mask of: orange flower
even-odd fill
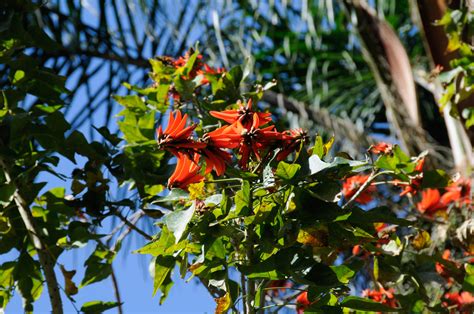
[[[307,142],[308,138],[307,132],[301,128],[294,130],[286,131],[282,133],[282,142],[280,145],[283,149],[277,154],[276,159],[280,161],[284,160],[289,154],[301,148],[303,144]]]
[[[305,291],[298,295],[297,299],[296,297],[297,309],[297,313],[300,314],[304,313],[304,311],[311,303],[308,299],[308,292]]]
[[[470,181],[467,179],[458,179],[457,181],[453,182],[450,186],[446,187],[446,192],[442,196],[440,202],[447,206],[452,203],[465,204],[470,204],[470,196],[471,190]]]
[[[374,154],[389,154],[391,153],[393,149],[393,145],[385,143],[386,142],[380,142],[376,144],[371,146],[368,150]]]
[[[351,177],[350,177],[344,181],[343,186],[342,192],[345,199],[350,199],[368,179],[370,175],[356,175]],[[369,203],[372,199],[372,193],[376,191],[376,187],[369,185],[355,200],[361,204],[365,204]]]
[[[390,307],[395,308],[397,307],[397,301],[393,293],[394,293],[394,289],[390,287],[387,291],[382,287],[381,286],[379,290],[373,290],[367,289],[362,292],[362,296],[371,299],[376,302],[386,305]]]
[[[447,301],[442,303],[446,307],[453,305],[457,305],[457,310],[464,311],[460,313],[473,313],[469,311],[472,307],[474,304],[474,297],[471,293],[467,291],[466,291],[461,292],[445,293],[444,298]],[[454,313],[456,311],[454,311],[450,313]]]
[[[422,191],[422,197],[421,201],[417,204],[417,209],[422,213],[426,213],[427,215],[431,215],[435,212],[439,210],[444,209],[446,208],[444,204],[440,201],[440,194],[438,190],[436,189],[426,189]]]
[[[206,140],[213,146],[220,148],[227,148],[232,149],[237,148],[240,144],[242,136],[242,128],[236,123],[230,125],[224,126],[213,131],[208,133],[203,139]]]
[[[222,150],[215,146],[209,145],[200,151],[205,160],[206,164],[206,169],[205,173],[207,174],[214,170],[219,177],[225,172],[226,167],[226,163],[230,163],[231,159],[231,155],[227,152]]]
[[[195,153],[192,160],[189,155],[185,153],[177,152],[177,162],[176,167],[174,173],[170,177],[168,181],[168,188],[176,188],[187,189],[188,185],[193,183],[197,183],[205,179],[199,172],[201,168],[198,164],[199,158],[199,154]]]
[[[237,126],[237,132],[241,134],[241,140],[239,150],[241,157],[239,161],[239,165],[242,169],[246,170],[251,155],[254,155],[259,162],[261,159],[260,153],[276,141],[281,140],[282,136],[278,131],[276,131],[274,126],[270,126],[262,128],[258,128],[261,124],[258,113],[253,113],[253,122],[250,129],[246,129],[239,121],[236,122]]]
[[[174,116],[173,113],[170,113],[167,127],[164,132],[161,126],[159,126],[156,132],[158,146],[167,150],[174,154],[176,156],[178,156],[178,151],[183,151],[203,148],[207,145],[205,143],[197,142],[193,141],[190,137],[192,133],[196,127],[196,125],[193,125],[186,127],[187,117],[188,117],[186,113],[183,117],[181,112],[178,110]]]
[[[242,124],[244,128],[249,129],[253,126],[254,115],[256,114],[258,117],[258,127],[262,126],[266,124],[271,121],[271,113],[258,113],[252,110],[252,99],[249,99],[246,105],[240,104],[238,110],[211,111],[210,114],[214,117],[225,121],[230,124],[232,124],[238,121]]]

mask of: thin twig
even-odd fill
[[[365,189],[369,187],[376,178],[380,175],[394,173],[391,171],[386,171],[376,172],[376,170],[373,170],[370,174],[368,178],[360,187],[347,203],[346,203],[341,207],[344,209],[348,207],[354,203],[357,198],[363,193]]]
[[[133,221],[130,221],[120,213],[118,212],[115,213],[116,216],[120,219],[131,229],[132,229],[137,232],[148,240],[152,240],[154,238],[139,228],[135,225],[138,220],[145,215],[145,212],[141,211],[139,211],[134,218]]]

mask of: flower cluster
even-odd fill
[[[373,290],[367,289],[362,292],[362,296],[370,299],[378,303],[379,303],[389,306],[387,307],[396,308],[397,306],[397,301],[394,295],[394,289],[390,288],[387,290],[382,287],[381,287],[377,290]]]
[[[241,102],[237,110],[211,111],[209,115],[229,123],[223,126],[205,134],[200,139],[194,139],[193,135],[196,125],[187,126],[187,114],[183,115],[179,110],[174,113],[170,113],[168,124],[165,130],[160,125],[156,132],[156,137],[159,148],[167,150],[177,158],[177,167],[169,179],[168,186],[186,189],[189,184],[202,181],[205,175],[213,171],[219,176],[223,174],[232,160],[231,150],[235,150],[239,157],[238,164],[241,169],[248,170],[251,159],[259,162],[270,152],[275,151],[277,160],[283,160],[291,153],[301,148],[308,138],[306,132],[301,129],[281,132],[276,131],[275,125],[271,125],[271,113],[256,112],[252,106],[252,98],[244,106]]]
[[[199,86],[210,84],[209,83],[208,75],[216,75],[225,73],[225,68],[218,68],[216,69],[211,67],[207,64],[202,61],[203,57],[201,54],[197,54],[191,68],[189,69],[188,73],[180,75],[182,79],[187,81],[191,81],[195,80],[195,83]],[[159,60],[165,65],[175,69],[179,72],[183,69],[189,64],[191,64],[192,57],[195,53],[194,49],[190,49],[185,55],[180,57],[176,59],[169,57],[160,57]],[[170,85],[168,95],[176,101],[179,101],[181,97],[174,85]]]
[[[417,209],[423,214],[430,216],[440,211],[446,211],[451,204],[459,206],[471,204],[470,196],[471,192],[470,180],[460,178],[445,188],[445,191],[442,195],[438,189],[426,189],[421,192],[421,201],[417,205]]]

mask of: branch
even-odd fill
[[[125,225],[129,226],[129,230],[132,229],[137,232],[141,235],[148,240],[152,240],[154,238],[153,237],[149,235],[135,225],[141,217],[143,217],[145,214],[142,210],[135,215],[137,216],[132,219],[132,221],[130,221],[120,213],[118,212],[115,213],[118,218],[123,221]]]
[[[39,260],[44,272],[51,304],[52,313],[57,314],[63,314],[63,308],[59,288],[59,286],[54,269],[55,261],[53,257],[47,249],[42,240],[43,236],[38,230],[42,230],[37,228],[27,202],[21,195],[19,190],[12,178],[10,170],[4,161],[0,157],[0,168],[2,166],[7,184],[13,184],[15,188],[14,197],[13,195],[14,200],[32,243],[38,254]]]
[[[111,265],[111,276],[114,292],[118,305],[118,312],[119,314],[123,314],[123,311],[121,297],[118,285],[118,282],[113,269]]]

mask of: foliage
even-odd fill
[[[73,297],[83,288],[113,276],[113,263],[127,234],[133,230],[150,241],[134,253],[152,255],[154,294],[160,291],[160,303],[164,302],[173,284],[173,273],[178,271],[182,278],[198,278],[216,300],[216,313],[240,310],[249,313],[286,307],[307,312],[387,311],[418,312],[472,310],[474,237],[470,184],[466,179],[448,176],[441,170],[424,168],[426,153],[413,157],[407,156],[399,146],[380,143],[369,148],[365,159],[356,160],[344,152],[334,152],[333,138],[309,137],[305,130],[283,130],[284,123],[273,124],[275,116],[262,109],[260,100],[273,83],[249,83],[249,74],[239,65],[228,70],[209,67],[196,47],[180,58],[160,57],[151,59],[150,86],[124,84],[130,93],[113,97],[121,107],[117,134],[105,127],[95,129],[104,141],[90,141],[66,120],[64,106],[65,78],[38,63],[31,50],[57,51],[61,49],[31,16],[39,7],[29,1],[8,1],[9,6],[1,11],[7,18],[0,23],[0,60],[8,83],[2,86],[0,104],[0,253],[13,257],[0,265],[0,309],[4,309],[16,288],[21,294],[26,312],[30,312],[46,286],[54,313],[62,313],[61,298],[65,297],[76,307]],[[59,265],[59,257],[86,246],[95,248],[84,263],[85,276],[78,282],[70,265]],[[98,312],[121,306],[120,302],[99,300],[84,303],[77,311]],[[56,176],[64,180],[63,187],[45,189],[44,174]],[[137,226],[137,221],[146,215],[155,225],[152,236]],[[104,235],[102,225],[108,217],[118,218],[123,224]],[[76,166],[69,174],[58,171],[58,163],[66,158]],[[113,192],[125,185],[130,191],[125,198],[114,197]],[[31,109],[19,106],[27,98],[33,99]]]
[[[471,39],[474,33],[474,13],[467,6],[456,10],[448,11],[437,24],[444,27],[449,39],[447,50],[450,52],[455,52],[459,55],[450,62],[451,68],[441,74],[440,78],[444,85],[444,91],[440,102],[443,107],[452,104],[451,109],[451,114],[457,117],[462,114],[467,130],[474,125],[474,111],[472,107],[464,108],[460,114],[457,109],[457,104],[467,99],[473,94],[474,84],[473,80],[474,74],[473,63],[474,65],[474,54]]]
[[[308,150],[303,130],[278,132],[271,124],[271,116],[256,107],[262,91],[262,84],[242,94],[238,87],[241,79],[239,67],[221,73],[204,66],[197,51],[191,50],[183,60],[152,61],[154,86],[141,91],[143,103],[150,107],[158,90],[168,90],[168,100],[180,111],[170,112],[168,121],[157,129],[158,146],[177,158],[175,169],[168,181],[169,195],[162,200],[174,209],[156,223],[161,228],[155,239],[136,252],[142,254],[151,254],[155,259],[155,292],[160,289],[162,302],[170,289],[172,272],[178,267],[183,278],[189,273],[208,285],[216,298],[218,312],[228,308],[236,310],[240,299],[249,313],[268,308],[294,304],[299,291],[308,291],[308,304],[299,307],[311,311],[344,310],[387,311],[389,307],[402,311],[440,310],[444,307],[465,307],[469,305],[452,302],[444,292],[454,293],[465,288],[466,267],[470,267],[462,254],[471,254],[472,231],[461,237],[439,239],[443,232],[457,234],[456,225],[471,217],[470,184],[459,179],[454,181],[441,171],[423,169],[426,153],[411,159],[399,147],[381,143],[369,149],[367,160],[354,160],[346,154],[329,155],[330,145],[317,138],[315,146]],[[394,195],[399,205],[396,211],[382,206],[371,208],[370,204],[381,203],[384,196],[396,187],[401,188],[400,196],[409,195],[409,201]],[[372,278],[375,290],[368,290],[362,295],[375,301],[353,297],[350,288],[360,289],[360,278]],[[439,253],[446,249],[453,253],[458,264],[444,280],[439,269],[452,263],[451,257],[442,259]],[[182,111],[198,117],[190,126]],[[130,101],[124,104],[127,109],[147,106]],[[173,88],[171,81],[177,86],[191,86],[193,90]],[[432,199],[429,192],[438,192],[438,199]],[[387,291],[383,287],[397,287]],[[433,295],[435,288],[441,295]],[[341,182],[344,186],[341,200]],[[368,204],[362,209],[358,204]]]

